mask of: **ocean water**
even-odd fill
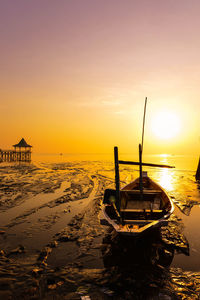
[[[88,153],[83,154],[79,153],[75,154],[55,153],[56,154],[44,153],[32,153],[32,162],[39,162],[60,163],[64,162],[83,161],[106,161],[113,162],[114,158],[113,153],[107,154],[86,154]],[[185,170],[194,171],[196,170],[199,158],[198,156],[186,155],[178,155],[158,154],[154,155],[143,155],[143,162],[150,163],[166,164],[170,165],[175,166],[176,170]],[[138,161],[139,159],[138,155],[132,154],[119,154],[119,158],[123,160]]]

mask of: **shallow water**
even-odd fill
[[[184,230],[183,232],[188,241],[189,245],[189,247],[190,255],[186,257],[182,254],[178,255],[175,256],[171,266],[180,267],[184,270],[189,271],[200,271],[200,205],[198,204],[199,205],[194,205],[191,211],[189,216],[185,215],[181,213],[177,210],[175,211],[177,214],[182,220],[184,224]]]
[[[27,211],[37,209],[37,207],[49,202],[54,199],[56,199],[62,195],[64,190],[68,187],[70,186],[70,182],[63,182],[60,187],[53,192],[51,193],[41,193],[35,196],[31,197],[27,197],[26,201],[10,209],[5,212],[0,212],[0,216],[1,224],[0,226],[4,226],[11,221],[14,217],[22,215],[23,217],[23,213],[27,213]]]
[[[174,214],[178,216],[183,224],[183,233],[189,244],[190,255],[186,257],[185,255],[181,254],[175,255],[172,266],[176,267],[180,267],[184,270],[191,271],[200,271],[200,229],[200,194],[199,185],[195,179],[195,172],[188,170],[166,170],[162,170],[157,172],[152,173],[151,175],[168,193],[172,198],[175,205],[175,209]]]
[[[112,289],[114,299],[126,299],[128,292],[123,294],[126,289],[135,295],[137,299],[152,299],[151,297],[161,297],[156,299],[184,299],[183,295],[191,296],[191,299],[198,299],[199,293],[196,285],[200,277],[200,186],[195,180],[195,169],[199,159],[193,157],[157,156],[148,156],[144,157],[145,162],[178,165],[177,169],[145,168],[150,176],[164,188],[172,199],[175,205],[174,216],[170,219],[168,227],[164,228],[161,233],[152,234],[150,239],[145,239],[140,242],[120,241],[108,232],[106,228],[100,225],[98,215],[100,208],[100,204],[105,188],[114,188],[114,170],[113,163],[110,157],[103,156],[102,160],[90,156],[90,160],[72,160],[72,156],[54,155],[41,161],[41,157],[30,165],[26,164],[9,165],[1,164],[0,169],[1,184],[0,189],[0,228],[2,232],[0,236],[0,248],[6,253],[0,258],[2,264],[6,263],[6,267],[12,268],[12,272],[16,272],[16,267],[12,267],[13,263],[18,264],[19,271],[23,259],[26,269],[20,272],[29,274],[37,261],[38,253],[47,253],[43,249],[44,245],[50,248],[40,266],[42,270],[38,280],[51,274],[60,278],[62,272],[67,272],[73,283],[62,278],[64,290],[56,284],[57,279],[53,278],[54,286],[58,295],[63,294],[68,295],[69,291],[75,293],[82,281],[91,279],[90,288],[90,295],[94,294],[96,299],[107,299],[106,289]],[[134,167],[120,166],[120,172],[121,186],[138,177],[138,170]],[[43,297],[51,290],[45,280],[41,288],[44,293]],[[26,248],[25,253],[19,251],[14,254],[10,254],[19,244]],[[128,268],[131,259],[134,270],[138,270],[138,275]],[[115,268],[111,271],[107,261],[112,262]],[[126,254],[122,260],[118,261],[118,259],[126,249]],[[19,277],[17,284],[23,285],[24,279]],[[124,155],[121,159],[134,159],[130,156]],[[120,286],[120,282],[124,282],[124,291]],[[69,299],[75,299],[76,294],[72,294]],[[10,262],[5,263],[7,258],[13,258]],[[20,297],[21,290],[15,286]],[[145,262],[142,272],[141,265],[144,260]],[[31,274],[30,279],[34,286],[34,281]],[[132,260],[134,251],[136,260]],[[144,289],[138,282],[143,282]],[[128,264],[126,267],[126,260],[129,256]],[[189,282],[194,282],[190,287]],[[144,281],[139,277],[143,276]],[[160,278],[164,278],[161,283]],[[132,282],[130,286],[127,282]]]

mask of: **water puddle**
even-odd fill
[[[186,255],[180,254],[175,256],[172,265],[174,267],[181,267],[183,270],[188,271],[199,271],[200,269],[200,205],[196,205],[191,208],[190,215],[188,216],[184,214],[177,208],[175,212],[182,220],[184,225],[183,233],[185,236],[189,244],[189,256],[184,256]]]
[[[62,182],[60,188],[56,189],[54,192],[48,193],[41,193],[33,197],[28,198],[21,204],[10,209],[9,209],[5,212],[1,212],[0,215],[0,225],[1,227],[6,225],[14,218],[15,218],[20,215],[23,215],[25,211],[30,210],[49,202],[62,196],[66,188],[70,187],[70,182]]]
[[[42,207],[35,211],[34,208],[38,206],[29,205],[30,201],[31,198],[27,200],[29,203],[23,206],[23,208],[28,208],[28,214],[26,210],[23,214],[21,213],[19,218],[12,220],[12,226],[8,227],[6,231],[7,235],[12,236],[12,244],[17,246],[19,239],[24,246],[29,249],[34,248],[40,248],[48,243],[53,237],[56,233],[67,226],[71,219],[85,209],[89,203],[94,197],[97,191],[98,184],[95,180],[93,189],[89,196],[89,197],[74,201],[69,201],[65,203],[53,207],[47,206]],[[41,204],[47,203],[63,195],[65,189],[71,184],[65,181],[59,189],[57,189],[55,193],[50,193],[54,195],[41,194],[34,198]],[[34,205],[39,203],[34,201]],[[9,217],[11,218],[13,214],[10,214]],[[44,201],[40,201],[42,197]],[[32,206],[33,210],[30,210]],[[44,202],[46,201],[48,197],[48,201]],[[20,208],[20,213],[22,210]],[[6,244],[6,240],[4,244]]]

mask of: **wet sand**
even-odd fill
[[[78,161],[74,162],[0,165],[0,299],[80,299],[86,294],[92,299],[199,299],[200,295],[200,213],[200,196],[199,185],[195,181],[194,172],[183,170],[173,170],[148,169],[149,175],[164,187],[176,205],[175,213],[170,219],[168,226],[154,232],[148,237],[140,239],[124,239],[118,236],[107,227],[100,225],[98,215],[100,210],[103,193],[106,188],[114,188],[114,171],[112,162],[88,161]],[[129,182],[138,176],[137,171],[130,167],[121,167],[121,185]]]

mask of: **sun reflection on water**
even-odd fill
[[[164,168],[160,170],[160,175],[159,173],[158,181],[161,186],[168,191],[172,191],[174,189],[173,184],[173,176],[174,172],[170,169],[164,169]],[[159,156],[162,157],[161,163],[165,164],[169,164],[168,157],[167,153]]]
[[[168,191],[172,191],[173,189],[173,176],[172,172],[167,169],[162,169],[160,175],[159,179],[159,183],[162,187]]]

